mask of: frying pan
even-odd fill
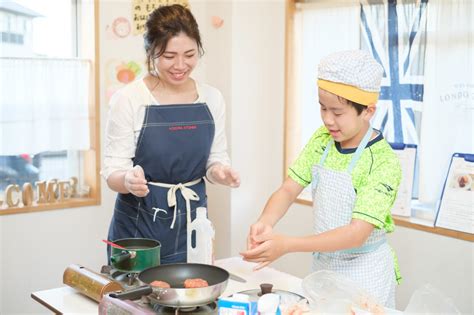
[[[208,304],[215,301],[225,290],[229,277],[229,273],[225,270],[216,266],[203,264],[187,263],[177,263],[152,267],[144,270],[138,274],[138,280],[145,285],[135,289],[120,293],[113,293],[109,295],[114,298],[135,300],[144,295],[155,293],[157,297],[155,302],[161,305],[171,307],[193,307]],[[184,281],[191,278],[200,278],[206,280],[210,286],[201,288],[184,288]],[[170,284],[171,288],[166,289],[164,288],[153,287],[149,284],[156,280],[164,281]]]

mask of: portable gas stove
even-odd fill
[[[142,315],[161,314],[217,314],[217,303],[213,302],[206,305],[193,307],[179,308],[164,306],[159,304],[159,301],[155,293],[151,293],[151,294],[144,296],[137,300],[123,300],[116,298],[111,298],[108,294],[103,297],[99,305],[99,315],[108,314],[112,315],[117,314],[138,314]],[[125,273],[112,268],[111,266],[106,265],[101,268],[101,273],[110,279],[120,283],[123,287],[125,291],[139,287],[141,284],[136,273]]]
[[[138,280],[138,273],[129,273],[123,272],[113,268],[113,267],[109,265],[105,265],[101,267],[101,274],[102,274],[110,279],[120,283],[126,291],[137,287],[141,285],[140,284]]]

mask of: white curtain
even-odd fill
[[[90,62],[85,60],[76,60],[0,58],[0,155],[16,155],[24,153],[34,154],[45,151],[74,150],[86,150],[90,148],[89,111]]]
[[[331,53],[344,50],[359,49],[360,34],[359,30],[360,12],[360,5],[358,0],[347,0],[339,1],[325,0],[298,5],[298,10],[295,16],[295,34],[301,34],[297,60],[301,60],[296,70],[298,74],[297,79],[298,84],[294,84],[295,95],[300,95],[299,103],[302,107],[300,112],[301,140],[302,147],[318,127],[322,125],[319,108],[317,81],[317,69],[320,59]]]
[[[295,82],[291,82],[294,96],[291,116],[296,120],[291,123],[297,130],[287,131],[292,137],[291,149],[298,151],[287,153],[287,157],[291,163],[315,131],[323,124],[320,115],[317,84],[318,66],[322,58],[331,53],[343,50],[359,49],[360,35],[359,29],[360,17],[360,5],[358,0],[343,0],[339,1],[327,0],[321,0],[313,2],[297,4],[297,11],[295,15],[295,28],[294,32],[295,42]],[[300,199],[311,200],[310,185],[300,195]]]
[[[447,173],[451,155],[455,152],[474,153],[474,4],[472,0],[429,0],[428,5],[427,46],[426,50],[424,106],[422,115],[420,156],[420,174],[419,197],[421,202],[435,204],[440,197],[442,187]]]

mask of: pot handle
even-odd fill
[[[130,252],[126,251],[122,251],[121,253],[114,255],[111,256],[110,259],[112,263],[119,263],[127,260],[131,258],[132,254]]]
[[[113,298],[117,298],[121,300],[135,300],[140,298],[145,295],[149,295],[149,294],[153,293],[153,288],[148,285],[144,285],[146,286],[142,286],[135,289],[129,290],[125,292],[118,292],[110,293],[109,296]]]

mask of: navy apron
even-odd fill
[[[207,207],[207,199],[204,178],[206,171],[206,167],[215,132],[215,123],[206,103],[195,103],[193,104],[163,105],[151,105],[146,107],[144,122],[138,139],[133,165],[139,165],[143,168],[150,192],[146,197],[137,197],[132,194],[118,194],[115,205],[114,213],[109,230],[108,240],[113,240],[124,238],[151,238],[161,242],[161,264],[181,262],[186,262],[187,254],[187,223],[196,218],[196,207]]]

